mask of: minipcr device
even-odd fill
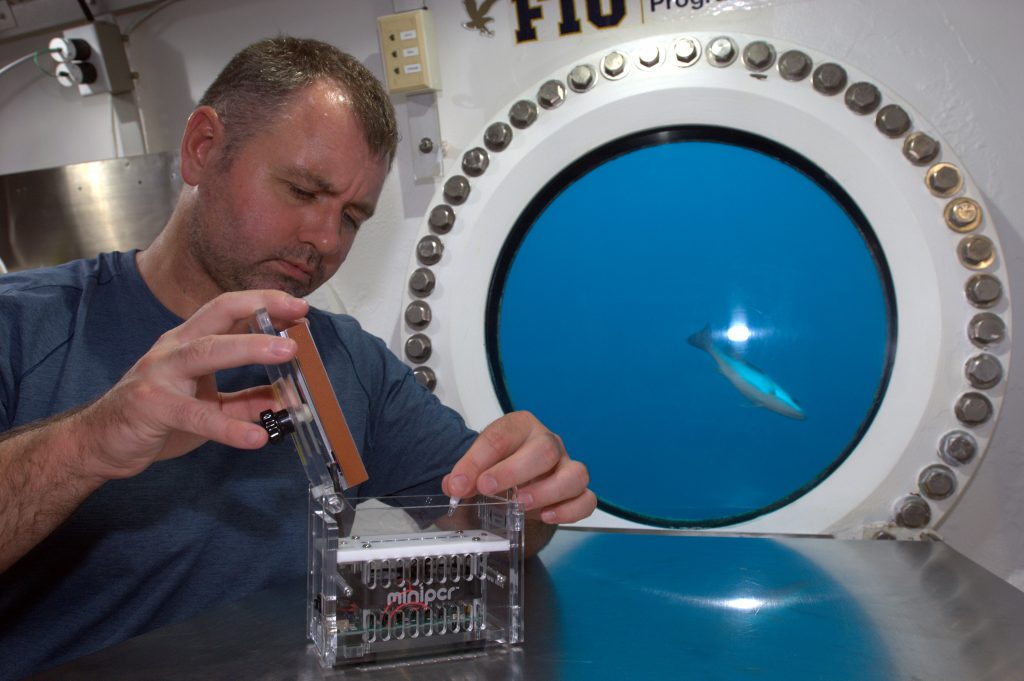
[[[262,413],[261,422],[274,442],[290,432],[309,481],[309,528],[307,594],[307,632],[323,667],[369,664],[416,656],[450,655],[462,650],[523,642],[523,573],[524,511],[511,495],[465,498],[451,514],[447,496],[346,497],[346,491],[369,479],[306,323],[278,332],[264,309],[258,311],[249,325],[252,331],[294,338],[299,347],[295,361],[266,367],[281,409]]]

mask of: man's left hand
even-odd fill
[[[443,491],[450,496],[468,497],[476,492],[491,495],[517,487],[516,498],[531,517],[538,518],[547,524],[571,523],[589,516],[596,507],[596,495],[588,489],[589,475],[585,465],[569,457],[560,438],[549,430],[528,412],[515,412],[503,416],[486,427],[442,482]]]

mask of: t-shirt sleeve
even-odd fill
[[[467,427],[459,414],[445,405],[416,381],[410,369],[390,351],[382,341],[359,328],[353,319],[341,318],[334,320],[335,330],[350,356],[354,370],[368,399],[365,445],[362,454],[370,478],[355,492],[360,496],[385,496],[399,494],[441,494],[440,481],[465,452],[476,437],[476,433]]]

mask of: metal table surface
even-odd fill
[[[794,680],[1019,681],[1024,677],[1024,594],[940,542],[848,541],[825,538],[753,538],[561,530],[539,556],[526,563],[526,644],[442,660],[343,670],[322,670],[304,638],[305,587],[302,581],[283,589],[264,592],[182,623],[162,628],[33,677],[40,680],[117,679],[176,680],[243,679],[475,680],[622,679]]]

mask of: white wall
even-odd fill
[[[1024,111],[1024,94],[1018,70],[1019,29],[1024,26],[1024,4],[1006,0],[967,2],[963,0],[773,0],[748,11],[697,15],[660,27],[618,29],[578,38],[513,47],[508,3],[497,3],[492,11],[497,35],[491,39],[460,27],[466,17],[460,0],[438,0],[431,4],[438,30],[444,89],[439,98],[440,118],[451,170],[464,149],[477,144],[485,125],[499,118],[516,95],[552,71],[598,49],[657,31],[717,30],[774,36],[821,51],[870,74],[926,115],[933,127],[963,161],[982,191],[1001,239],[1008,270],[1016,275],[1013,295],[1018,307],[1024,300],[1024,144],[1019,112]],[[136,94],[145,119],[150,151],[174,149],[188,112],[219,69],[235,51],[254,39],[281,32],[324,39],[351,52],[380,74],[374,17],[394,10],[394,3],[381,0],[218,0],[181,0],[144,22],[131,36],[128,55],[139,76]],[[0,174],[114,156],[109,97],[81,98],[25,65],[0,78]],[[1024,588],[1024,418],[1024,374],[1014,372],[1004,405],[1002,421],[983,467],[942,532],[953,546],[998,574]],[[436,189],[433,183],[415,183],[408,168],[411,150],[404,144],[383,194],[378,216],[363,231],[350,259],[333,283],[348,311],[359,317],[367,328],[397,346],[401,296],[415,236]],[[0,65],[46,44],[47,34],[0,44]],[[395,98],[406,137],[402,98]],[[1013,348],[1020,357],[1024,343],[1016,334]],[[138,14],[118,18],[124,27]]]

